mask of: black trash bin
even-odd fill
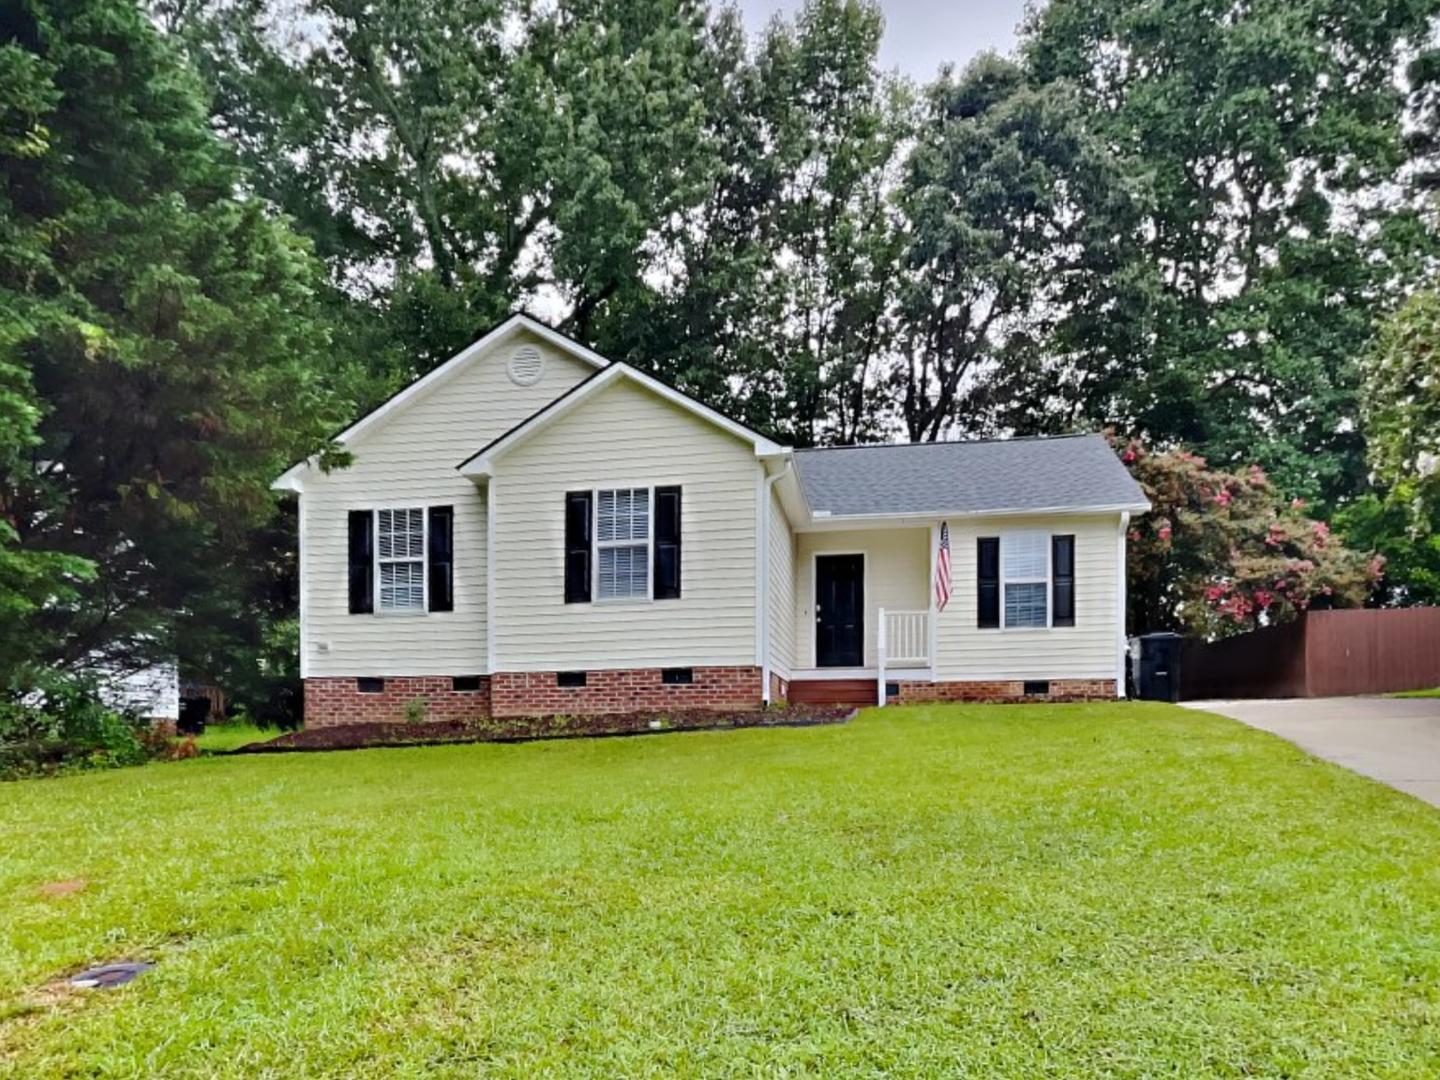
[[[1180,690],[1180,654],[1182,639],[1181,635],[1169,632],[1160,632],[1138,636],[1139,655],[1136,693],[1141,700],[1178,702]]]

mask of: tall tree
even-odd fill
[[[1377,339],[1364,358],[1363,411],[1374,489],[1341,509],[1335,520],[1351,537],[1362,539],[1386,557],[1386,572],[1376,591],[1375,602],[1386,604],[1440,603],[1440,298],[1432,288],[1419,291],[1382,323]]]
[[[1356,361],[1373,331],[1375,315],[1411,275],[1422,235],[1392,183],[1406,159],[1402,126],[1405,98],[1394,77],[1403,59],[1424,40],[1434,8],[1430,0],[1259,0],[1238,6],[1226,0],[1193,0],[1157,5],[1144,0],[1055,0],[1033,19],[1024,49],[1035,76],[1041,81],[1064,80],[1080,88],[1097,131],[1147,181],[1153,202],[1140,236],[1160,279],[1152,340],[1134,355],[1129,380],[1101,379],[1083,403],[1087,412],[1167,440],[1183,440],[1220,462],[1261,461],[1285,490],[1333,498],[1355,489],[1364,475],[1364,446],[1358,425]],[[1090,360],[1082,354],[1073,363],[1083,373]]]
[[[1072,404],[1054,383],[1054,351],[1087,347],[1100,356],[1107,342],[1090,340],[1097,326],[1106,325],[1111,349],[1126,327],[1133,336],[1144,323],[1144,274],[1136,272],[1131,239],[1138,222],[1137,193],[1108,150],[1087,128],[1081,98],[1063,82],[1031,87],[1020,65],[989,54],[974,61],[958,79],[946,73],[928,90],[925,114],[897,196],[906,224],[897,362],[892,379],[911,440],[934,440],[953,430],[1017,429],[1030,432],[1065,428],[1074,421]]]
[[[567,0],[541,8],[513,0],[415,4],[402,0],[300,0],[284,7],[264,0],[210,0],[170,20],[210,78],[217,122],[238,147],[260,193],[293,215],[329,265],[335,286],[383,328],[379,350],[408,377],[435,365],[519,303],[562,309],[570,330],[603,341],[606,314],[645,287],[658,228],[697,199],[708,159],[699,140],[704,110],[697,77],[706,7],[695,0]]]
[[[690,388],[719,401],[730,397],[749,421],[802,445],[875,437],[888,417],[882,380],[894,326],[895,259],[900,237],[891,199],[909,118],[908,88],[879,71],[877,51],[883,23],[877,6],[857,0],[810,0],[790,20],[774,19],[751,51],[737,12],[723,12],[709,25],[702,66],[704,141],[711,161],[699,199],[658,230],[656,268],[647,291],[608,335],[622,356],[653,364]]]
[[[1369,352],[1365,361],[1364,416],[1370,447],[1370,457],[1378,482],[1413,512],[1416,523],[1428,529],[1432,522],[1440,523],[1440,293],[1424,289],[1413,296],[1382,325],[1375,345]]]
[[[203,636],[178,632],[197,613],[221,602],[242,610],[254,573],[244,553],[251,532],[274,513],[267,482],[285,462],[323,446],[323,434],[347,409],[334,395],[337,371],[322,327],[311,318],[318,268],[306,246],[257,202],[236,195],[239,176],[209,126],[198,82],[138,8],[105,0],[24,0],[0,14],[0,368],[6,385],[0,403],[17,404],[24,421],[18,437],[8,430],[0,460],[1,566],[18,554],[70,570],[69,589],[56,589],[23,622],[32,659],[84,665],[100,654],[127,660],[199,646]],[[87,565],[94,579],[81,582],[73,571]]]

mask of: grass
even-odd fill
[[[277,728],[262,728],[246,722],[229,722],[208,725],[203,733],[196,737],[196,743],[202,752],[215,753],[228,751],[253,742],[267,741],[284,733]]]
[[[836,728],[698,733],[626,739],[206,759],[0,787],[0,1072],[16,1076],[518,1076],[1420,1077],[1440,1074],[1440,818],[1431,808],[1228,720],[1161,705],[893,708]],[[65,993],[43,987],[84,964],[122,957],[154,958],[159,966],[123,990]],[[86,887],[57,896],[46,884],[77,879]]]
[[[1396,692],[1384,695],[1388,697],[1399,698],[1440,698],[1440,687]]]

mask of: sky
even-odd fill
[[[894,68],[919,81],[929,81],[943,62],[952,61],[959,67],[976,54],[989,48],[1005,53],[1015,45],[1015,30],[1025,14],[1026,0],[878,0],[887,21],[879,59],[886,70]],[[751,32],[758,32],[777,11],[792,14],[801,0],[738,0]]]

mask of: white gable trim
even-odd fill
[[[405,407],[420,394],[453,376],[466,367],[481,352],[523,329],[537,336],[556,348],[598,369],[609,367],[610,361],[524,313],[518,313],[508,318],[498,326],[428,373],[413,382],[339,434],[333,441],[343,446]],[[316,460],[311,458],[291,466],[272,483],[271,490],[300,492],[302,488],[301,476]]]
[[[618,380],[625,378],[751,445],[757,457],[786,454],[788,449],[646,374],[621,362],[614,362],[600,373],[579,384],[570,392],[557,398],[549,405],[457,466],[462,475],[474,479],[483,479],[492,475],[496,461],[505,454],[577,408],[594,395]]]

